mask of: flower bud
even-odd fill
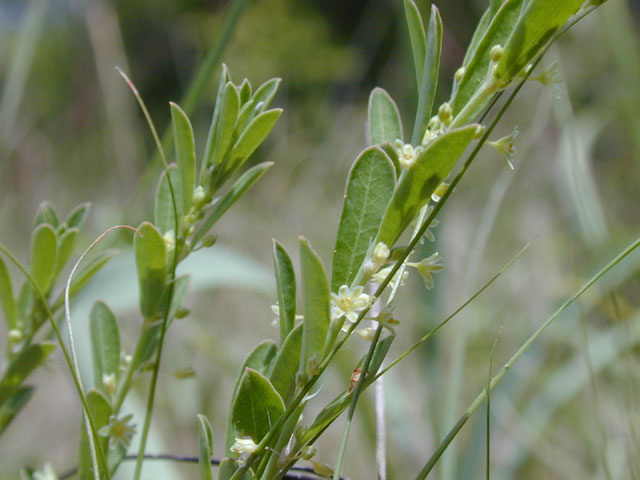
[[[490,53],[490,58],[492,62],[496,63],[500,61],[504,54],[504,48],[500,45],[495,45],[491,48]]]

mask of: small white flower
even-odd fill
[[[356,330],[356,333],[359,335],[364,339],[368,341],[372,341],[374,338],[376,332],[376,328],[367,327],[369,328],[365,328]]]
[[[132,419],[134,415],[130,414],[119,419],[115,415],[111,415],[109,419],[109,423],[103,427],[98,431],[98,435],[109,438],[109,450],[115,449],[118,445],[122,445],[126,450],[129,447],[131,439],[136,431],[135,424],[129,423]]]
[[[407,265],[416,268],[424,281],[427,289],[432,289],[434,285],[433,278],[433,274],[439,272],[445,268],[439,263],[442,258],[442,256],[437,252],[432,255],[423,259],[419,263],[407,262]]]
[[[117,386],[116,377],[114,373],[110,373],[112,374],[103,374],[102,377],[102,383],[104,388],[107,393],[112,394],[116,391]]]
[[[276,304],[271,305],[271,310],[275,316],[277,317],[272,320],[271,325],[271,326],[275,328],[278,327],[280,319],[280,308],[278,302],[274,303]],[[299,321],[303,319],[305,317],[302,315],[295,315],[294,318],[295,321]]]
[[[236,438],[234,443],[230,449],[232,452],[237,454],[241,456],[244,455],[248,455],[252,453],[257,449],[258,445],[254,442],[252,438],[248,436],[244,436],[242,437]]]
[[[400,140],[396,140],[395,147],[398,153],[398,160],[401,166],[402,167],[408,170],[412,167],[418,157],[424,149],[420,146],[414,148],[411,144],[405,144]]]
[[[33,480],[59,480],[53,469],[50,463],[45,463],[41,471],[37,471],[33,473]]]
[[[496,141],[488,141],[487,143],[491,146],[495,148],[499,153],[505,157],[510,168],[513,170],[514,168],[512,161],[512,158],[516,151],[514,144],[514,140],[517,136],[519,132],[517,125],[510,135],[503,137]]]
[[[331,292],[331,315],[333,320],[345,316],[348,321],[352,323],[356,322],[359,313],[370,305],[371,297],[367,294],[363,292],[363,286],[357,286],[351,289],[346,285],[342,285],[339,289],[337,294]]]

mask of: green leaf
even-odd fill
[[[431,116],[436,93],[439,71],[443,31],[442,22],[437,8],[432,4],[426,47],[425,61],[423,66],[422,81],[419,91],[418,105],[411,143],[414,145],[420,144],[427,127],[428,122]]]
[[[109,424],[109,418],[112,413],[112,409],[110,404],[106,397],[99,391],[92,389],[87,392],[86,397],[87,407],[95,426],[98,432],[103,427]],[[90,479],[94,478],[93,471],[93,466],[88,437],[84,419],[81,422],[80,432],[78,478],[85,479]],[[100,442],[105,453],[108,449],[108,437],[100,437]],[[99,467],[104,468],[103,464]]]
[[[35,389],[34,387],[21,387],[2,404],[0,404],[0,436],[4,432],[15,417],[23,407],[24,407],[31,397]]]
[[[87,214],[90,208],[90,203],[83,203],[74,208],[68,215],[65,220],[65,224],[68,229],[75,228],[82,231],[86,218]]]
[[[188,117],[176,103],[170,103],[176,158],[180,173],[182,198],[183,199],[181,203],[182,209],[180,213],[185,216],[191,208],[195,183],[195,144],[193,130]]]
[[[294,327],[296,308],[296,280],[295,273],[292,262],[284,246],[274,239],[273,242],[273,257],[276,280],[280,323],[280,338],[282,344]]]
[[[178,168],[175,164],[170,164],[168,168],[162,172],[156,192],[154,215],[154,223],[163,234],[171,230],[175,231],[176,225],[172,198],[168,180],[170,177],[176,201],[176,209],[179,216],[183,209],[182,185]]]
[[[53,227],[54,229],[58,227],[59,221],[54,209],[52,205],[46,201],[41,203],[38,209],[34,223],[34,229],[39,225],[43,224],[47,224]]]
[[[5,371],[0,381],[0,405],[7,401],[7,399],[16,393],[23,382],[35,369],[44,363],[49,355],[55,347],[55,343],[42,343],[38,344],[33,344],[29,345],[16,355]]]
[[[44,223],[37,226],[32,234],[31,241],[30,268],[30,272],[36,284],[42,293],[46,294],[48,291],[54,276],[56,263],[57,241],[55,231],[49,224]]]
[[[489,16],[491,18],[493,18],[496,13],[504,1],[505,0],[490,0],[489,10],[488,8]]]
[[[174,318],[177,311],[182,305],[185,296],[188,290],[190,279],[190,275],[182,275],[177,277],[173,280],[172,299],[168,314],[168,317],[170,321]]]
[[[235,437],[250,436],[257,444],[261,441],[284,412],[285,407],[282,399],[268,379],[258,371],[247,368],[241,380],[232,410],[232,423],[235,433]]]
[[[134,239],[134,248],[140,294],[140,310],[145,318],[152,317],[156,312],[165,288],[167,267],[167,255],[165,242],[161,233],[150,222],[143,222],[138,229],[142,236],[136,235]]]
[[[475,135],[477,125],[473,124],[462,128],[451,130],[440,136],[430,143],[416,160],[410,170],[403,172],[399,180],[392,198],[382,220],[375,243],[384,242],[390,249],[409,224],[427,202],[435,190],[446,178]]]
[[[197,416],[199,423],[199,462],[200,480],[213,480],[213,477],[211,467],[211,457],[213,453],[213,431],[209,420],[204,415],[198,414]]]
[[[245,78],[239,88],[240,101],[242,105],[244,104],[250,99],[252,91],[251,85],[249,81]]]
[[[274,342],[270,340],[265,340],[256,346],[246,359],[238,375],[233,391],[229,413],[227,417],[227,426],[225,439],[226,455],[231,455],[230,449],[235,440],[235,436],[232,423],[232,416],[233,406],[235,403],[241,380],[245,372],[248,368],[259,372],[266,376],[270,375],[277,353],[277,348]]]
[[[230,81],[230,76],[226,65],[222,63],[222,69],[216,98],[215,107],[209,129],[205,149],[204,157],[201,166],[201,170],[199,180],[202,185],[206,176],[203,174],[206,172],[211,162],[214,153],[218,123],[222,106],[222,99],[226,84]]]
[[[235,169],[241,166],[244,162],[266,138],[275,125],[282,112],[282,109],[272,109],[261,113],[252,120],[233,146],[230,157],[229,170]]]
[[[11,280],[4,261],[0,256],[0,303],[1,301],[7,327],[7,331],[17,327],[17,318],[16,307],[12,287]]]
[[[54,278],[58,276],[62,271],[64,269],[72,254],[76,245],[76,239],[79,232],[78,228],[74,227],[66,230],[64,233],[57,238],[57,247],[56,264],[54,270]]]
[[[304,305],[302,352],[300,356],[300,371],[305,372],[306,365],[311,356],[322,352],[330,321],[330,295],[328,281],[321,260],[304,238],[300,236],[300,256],[302,275],[302,286]]]
[[[226,458],[222,460],[218,469],[218,480],[228,480],[232,477],[235,472],[241,465],[236,459]],[[255,480],[255,476],[252,470],[250,469],[245,473],[237,480]]]
[[[270,376],[270,380],[274,387],[286,404],[290,401],[295,389],[295,379],[300,361],[303,331],[303,324],[300,324],[291,331],[282,345],[276,359]]]
[[[426,48],[426,35],[422,18],[418,8],[413,0],[404,0],[404,8],[409,32],[418,89],[420,89],[422,84],[422,78]]]
[[[94,303],[90,316],[90,329],[94,376],[94,384],[98,390],[105,391],[103,383],[103,376],[108,375],[113,375],[116,383],[120,375],[120,356],[121,352],[118,326],[114,315],[105,303],[98,301]]]
[[[238,115],[238,111],[240,106],[240,98],[236,87],[229,81],[224,88],[222,99],[222,107],[220,111],[220,115],[217,122],[213,155],[210,163],[214,165],[221,164],[231,144],[232,139]]]
[[[498,11],[482,36],[466,66],[464,73],[450,102],[454,116],[458,114],[482,85],[487,77],[490,61],[490,49],[496,45],[504,45],[512,31],[524,4],[524,0],[506,0]]]
[[[274,78],[267,81],[258,88],[255,93],[253,97],[256,106],[262,103],[260,111],[263,111],[267,109],[271,103],[278,89],[281,79],[279,78]]]
[[[273,165],[273,162],[264,162],[253,167],[246,171],[234,184],[227,194],[217,203],[212,211],[202,223],[193,237],[193,246],[197,245],[197,243],[213,226],[232,205]]]
[[[331,289],[336,292],[343,285],[351,285],[365,257],[369,246],[375,237],[383,215],[392,196],[395,184],[395,168],[385,153],[377,147],[370,147],[362,152],[355,161],[349,174],[333,258]]]
[[[368,113],[369,131],[372,146],[386,141],[393,142],[398,139],[403,140],[403,135],[401,119],[397,106],[389,94],[382,88],[376,86],[371,93],[369,98]]]
[[[497,65],[495,73],[496,77],[504,85],[508,84],[526,65],[532,61],[537,54],[551,38],[583,4],[583,0],[567,0],[563,1],[551,0],[530,0],[518,21],[504,48],[504,55]]]
[[[462,67],[466,67],[471,59],[474,55],[479,43],[482,39],[495,13],[491,14],[490,8],[487,8],[478,22],[468,46],[462,63]],[[454,79],[454,92],[457,86]]]

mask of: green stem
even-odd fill
[[[73,382],[82,405],[90,436],[93,440],[99,465],[107,466],[106,458],[100,442],[94,420],[90,413],[79,376],[78,376],[70,355],[63,341],[60,331],[45,297],[33,278],[19,260],[0,242],[0,252],[4,253],[25,276],[38,296],[45,308],[47,316],[63,353],[64,358],[72,377]],[[105,468],[104,473],[106,480],[110,479],[108,468]]]
[[[640,237],[630,245],[612,260],[585,284],[571,297],[561,305],[521,346],[504,365],[500,370],[492,379],[488,387],[484,388],[458,420],[432,455],[424,467],[417,476],[415,480],[424,480],[431,471],[440,457],[467,421],[477,409],[487,396],[489,390],[493,390],[511,368],[547,328],[570,306],[603,276],[640,246]]]
[[[350,404],[344,429],[337,461],[335,467],[333,480],[339,480],[341,468],[343,461],[351,425],[357,402],[357,401],[365,383],[366,375],[377,344],[383,329],[383,325],[379,323],[374,337],[372,341],[360,374],[360,378],[356,384],[353,397]]]
[[[141,356],[143,352],[147,337],[150,330],[150,321],[146,318],[143,322],[142,331],[137,343],[133,356],[126,370],[125,375],[119,384],[115,396],[113,407],[113,411],[116,415],[119,411],[129,390],[132,379],[135,372],[139,365]]]

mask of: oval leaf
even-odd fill
[[[333,259],[331,287],[333,291],[337,291],[341,285],[350,285],[364,259],[369,246],[375,237],[383,215],[392,196],[395,184],[395,168],[385,153],[377,147],[372,147],[362,152],[355,161],[349,174]]]
[[[232,139],[238,115],[238,111],[240,106],[240,98],[236,87],[230,81],[225,85],[222,97],[222,106],[220,111],[220,115],[217,120],[214,148],[211,163],[215,165],[222,162],[231,144]]]
[[[281,345],[285,340],[294,327],[296,308],[296,280],[295,273],[291,259],[285,249],[278,241],[273,240],[273,257],[276,280],[278,303],[279,307],[280,331]]]
[[[228,415],[227,418],[227,426],[225,439],[226,451],[227,456],[231,455],[230,449],[234,442],[235,438],[235,434],[232,423],[233,417],[233,407],[235,403],[241,380],[247,368],[258,371],[264,375],[269,376],[276,357],[277,349],[275,343],[270,340],[265,340],[256,346],[246,359],[238,376],[234,388]]]
[[[394,193],[382,220],[375,243],[384,242],[390,249],[409,224],[427,202],[435,190],[446,178],[475,135],[477,124],[458,129],[450,130],[430,143],[416,160],[415,164],[401,175]]]
[[[284,412],[284,402],[273,386],[265,376],[255,370],[247,368],[241,380],[232,411],[232,423],[235,433],[235,437],[250,436],[257,444],[261,441]]]
[[[386,141],[393,142],[398,139],[403,140],[402,124],[397,106],[389,94],[383,88],[377,87],[371,92],[369,99],[368,112],[369,132],[372,146]]]
[[[90,208],[90,203],[83,203],[75,208],[70,212],[65,220],[65,224],[68,229],[77,228],[78,230],[82,230],[86,219],[87,214]]]
[[[50,203],[45,201],[41,203],[38,209],[34,223],[34,228],[42,224],[47,224],[55,228],[57,228],[59,224],[58,218],[53,207]]]
[[[55,271],[57,246],[57,239],[53,228],[49,224],[43,223],[36,227],[32,234],[31,243],[30,268],[30,273],[41,292],[45,294],[47,293],[53,279]]]
[[[76,244],[76,239],[79,232],[78,228],[74,227],[67,230],[57,239],[57,248],[56,263],[54,271],[54,278],[60,274],[66,265],[72,254]]]
[[[98,300],[94,305],[90,313],[90,329],[94,376],[94,384],[98,390],[104,391],[103,379],[105,375],[113,375],[116,382],[118,381],[120,370],[120,340],[118,326],[115,317],[107,305]]]
[[[136,235],[134,239],[134,248],[140,294],[140,310],[145,318],[152,317],[156,312],[164,291],[166,281],[167,255],[165,242],[161,233],[150,222],[143,222],[138,229],[142,236]]]
[[[304,372],[308,361],[312,355],[321,353],[325,342],[330,322],[330,295],[328,281],[322,263],[305,238],[300,237],[300,256],[302,275],[302,286],[304,305],[302,352],[300,356],[300,371]]]
[[[180,214],[186,215],[191,207],[195,183],[195,144],[193,130],[190,122],[187,116],[176,103],[170,103],[173,133],[175,146],[176,158],[180,174],[182,198]]]

